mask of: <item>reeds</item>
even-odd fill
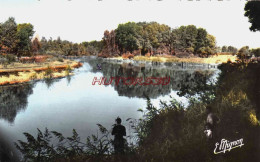
[[[163,57],[165,56],[153,56],[149,57],[143,56],[136,56],[132,59],[139,61],[144,61],[161,62],[179,62],[196,63],[204,63],[209,64],[222,63],[226,63],[228,61],[234,62],[238,59],[237,58],[236,56],[228,55],[220,55],[218,56],[214,56],[207,58],[194,57],[190,58],[180,58],[173,56],[169,57],[171,56]]]
[[[21,83],[26,82],[33,80],[38,80],[46,78],[58,78],[63,77],[68,75],[72,75],[72,73],[71,73],[73,69],[82,66],[82,63],[74,62],[73,62],[70,64],[63,65],[51,66],[37,68],[27,69],[22,69],[4,70],[0,71],[0,73],[9,73],[9,76],[1,76],[0,79],[0,85],[8,85]],[[16,75],[12,74],[14,73],[18,74]]]

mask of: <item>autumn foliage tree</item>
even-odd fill
[[[32,45],[31,49],[32,47],[32,52],[35,54],[37,54],[39,51],[41,47],[41,45],[37,37],[32,41]]]
[[[99,56],[106,57],[114,55],[118,55],[119,54],[118,45],[116,43],[116,35],[114,30],[113,29],[110,33],[107,29],[104,33],[103,39],[102,40],[104,44],[104,46]]]

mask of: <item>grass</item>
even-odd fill
[[[35,63],[28,63],[22,64],[24,63],[14,63],[10,64],[5,67],[2,65],[0,65],[0,73],[7,72],[21,72],[33,70],[39,71],[43,70],[47,70],[48,65],[49,66],[52,67],[56,69],[64,69],[69,65],[75,68],[81,66],[78,62],[70,60],[64,60],[64,62],[55,61],[51,62],[47,62],[39,64]]]
[[[220,55],[216,56],[212,56],[208,58],[193,57],[189,58],[180,58],[173,56],[153,56],[149,57],[145,56],[136,56],[132,59],[134,60],[139,61],[144,61],[161,62],[180,62],[197,63],[213,64],[218,63],[226,63],[229,59],[231,62],[235,62],[237,59],[237,57],[236,56],[228,55]],[[118,59],[123,59],[125,58],[119,57],[115,58]]]
[[[12,68],[9,64],[9,68],[3,69],[0,70],[0,73],[6,73],[10,75],[4,75],[0,77],[0,85],[8,85],[21,83],[26,82],[33,80],[38,80],[46,78],[58,78],[63,77],[68,75],[72,75],[71,70],[75,68],[82,66],[82,64],[74,61],[66,60],[63,64],[57,63],[59,64],[55,63],[57,62],[49,63],[47,67],[44,63],[44,66],[35,66],[35,64],[29,64],[25,65],[22,67],[17,67],[13,66]]]
[[[4,76],[0,77],[0,85],[9,85],[21,83],[27,82],[33,80],[38,80],[48,78],[52,77],[50,78],[58,78],[63,77],[68,75],[72,75],[72,73],[68,73],[64,70],[65,71],[57,72],[52,72],[50,76],[49,72],[47,75],[45,71],[39,72],[34,71],[26,72],[18,72],[18,75],[14,75]]]

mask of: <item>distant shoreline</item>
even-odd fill
[[[131,60],[140,61],[155,62],[159,62],[168,63],[166,62],[174,63],[178,63],[182,62],[187,63],[192,63],[209,64],[220,64],[225,63],[229,61],[234,62],[238,59],[237,58],[236,56],[228,55],[220,55],[216,56],[212,56],[207,58],[194,57],[186,58],[180,58],[173,56],[136,56],[130,59],[121,57],[116,57],[110,58],[108,59],[121,60]]]

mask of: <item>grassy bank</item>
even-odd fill
[[[136,56],[132,59],[138,61],[144,61],[161,62],[180,62],[197,63],[213,64],[220,63],[225,63],[230,60],[231,62],[235,62],[237,59],[237,57],[236,56],[228,55],[217,55],[219,56],[214,56],[207,58],[194,57],[188,58],[180,58],[173,56],[140,56]],[[125,58],[119,57],[114,58],[117,59],[122,60]]]
[[[10,64],[6,67],[0,66],[0,85],[8,85],[21,83],[26,82],[33,80],[37,80],[47,78],[56,78],[63,77],[68,75],[72,75],[71,71],[75,68],[82,66],[82,64],[78,62],[69,60],[65,60],[62,62],[57,61],[51,62],[46,62],[41,64],[31,63],[24,64],[20,63],[16,63]]]

